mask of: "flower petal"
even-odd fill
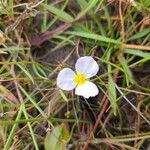
[[[96,85],[93,83],[89,81],[86,81],[85,84],[81,85],[78,85],[75,90],[75,94],[81,96],[83,96],[85,98],[93,97],[97,95],[98,95],[99,91]]]
[[[60,71],[57,77],[57,86],[63,90],[69,91],[70,90],[74,89],[76,85],[74,81],[75,74],[72,69],[68,68],[64,68],[64,69]]]
[[[75,65],[75,68],[77,72],[86,74],[87,78],[88,78],[92,77],[96,75],[99,69],[99,67],[96,61],[90,56],[83,56],[85,57],[80,57],[77,61]]]

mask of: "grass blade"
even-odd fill
[[[70,15],[61,9],[55,7],[51,5],[43,4],[41,4],[42,6],[50,12],[57,16],[58,17],[66,21],[71,23],[72,22],[74,21],[74,18]]]
[[[76,20],[77,20],[82,17],[88,12],[92,9],[90,8],[92,8],[97,4],[98,0],[90,0],[86,5],[86,7],[85,5],[83,11],[82,11],[77,15]],[[80,3],[81,5],[81,2]],[[82,5],[82,7],[83,7],[83,6]]]
[[[129,87],[129,83],[134,83],[134,79],[131,71],[129,68],[125,58],[124,57],[123,55],[122,57],[122,53],[119,57],[118,55],[118,59],[123,68],[126,80],[127,87],[128,85]]]
[[[129,38],[128,41],[130,41],[138,39],[143,37],[150,33],[150,28],[146,28],[146,29],[141,30],[143,31],[138,32]]]
[[[18,126],[18,123],[15,123],[12,128],[7,140],[4,146],[4,149],[2,150],[8,150],[11,144],[16,130]],[[18,113],[15,121],[18,121],[20,119],[22,112],[23,105],[21,105]]]
[[[108,94],[109,100],[111,104],[111,106],[113,109],[114,115],[116,115],[117,107],[117,102],[116,104],[117,100],[117,96],[116,92],[115,83],[113,79],[112,74],[109,72],[112,72],[111,66],[112,65],[108,64],[108,73],[109,71],[108,78]],[[112,49],[109,49],[107,56],[107,61],[111,60],[110,59]]]
[[[32,82],[33,84],[34,82],[34,80],[30,74],[25,68],[25,66],[20,66],[22,65],[18,64],[17,65],[28,77]]]
[[[81,10],[83,10],[87,7],[88,3],[87,4],[86,0],[77,0],[79,5],[80,5]]]
[[[20,89],[23,93],[30,101],[41,114],[44,118],[48,118],[47,117],[43,111],[37,104],[31,96],[26,92],[24,88],[20,86]]]
[[[115,86],[116,88],[122,96],[132,107],[146,122],[150,125],[150,121],[142,115],[142,113],[129,101],[120,89],[117,85],[116,83]]]
[[[60,91],[60,94],[62,98],[65,102],[66,102],[70,101],[68,99],[62,90],[58,90]]]
[[[67,32],[66,33],[66,34],[73,35],[86,38],[88,39],[92,39],[98,41],[109,43],[118,44],[119,45],[123,43],[121,41],[110,38],[108,38],[104,36],[98,35],[93,33],[89,33],[81,31],[69,31]]]
[[[131,49],[124,49],[124,53],[126,53],[134,55],[148,59],[150,59],[150,53],[148,52],[144,52],[139,50]]]
[[[27,122],[28,127],[30,131],[31,136],[33,140],[34,145],[36,150],[39,150],[38,146],[34,133],[32,129],[31,124],[30,122]],[[26,109],[23,103],[23,112],[26,119],[30,119],[28,117],[27,111],[26,113]]]

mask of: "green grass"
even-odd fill
[[[8,150],[11,149],[42,149],[42,148],[55,150],[60,149],[70,146],[74,149],[100,149],[105,150],[113,148],[132,150],[148,149],[150,137],[150,81],[149,77],[150,69],[150,32],[149,21],[150,5],[149,0],[135,0],[133,2],[122,0],[111,1],[101,0],[78,0],[74,1],[68,0],[57,0],[50,3],[46,0],[39,1],[39,3],[35,3],[30,1],[22,2],[18,0],[10,0],[6,1],[0,1],[0,92],[0,149]],[[99,95],[89,101],[87,100],[82,101],[73,91],[68,92],[59,90],[56,85],[56,78],[60,70],[65,67],[71,67],[74,71],[74,64],[78,57],[87,55],[92,56],[99,63],[100,70],[96,77],[91,80],[100,88]],[[38,46],[38,42],[32,46],[31,43],[41,37],[45,42]],[[95,119],[91,116],[95,113]]]

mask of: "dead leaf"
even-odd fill
[[[10,101],[8,102],[16,103],[14,104],[18,103],[18,100],[17,99],[11,91],[6,88],[2,85],[0,85],[0,93],[8,100]]]
[[[1,45],[6,42],[4,41],[6,40],[2,32],[0,32],[0,45]]]
[[[64,24],[55,29],[51,31],[47,31],[43,33],[40,33],[32,37],[31,41],[31,45],[33,46],[37,46],[38,47],[46,41],[51,38],[55,35],[59,34],[63,32],[71,26],[71,24],[67,23]]]

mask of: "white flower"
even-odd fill
[[[75,68],[76,72],[69,68],[65,68],[60,71],[57,78],[57,86],[63,90],[69,91],[75,89],[75,94],[81,96],[82,96],[85,98],[93,97],[97,95],[99,92],[99,91],[96,85],[90,81],[89,82],[89,78],[90,78],[96,75],[99,69],[99,67],[97,63],[92,57],[88,56],[83,56],[85,57],[80,57],[77,61],[75,65]]]

